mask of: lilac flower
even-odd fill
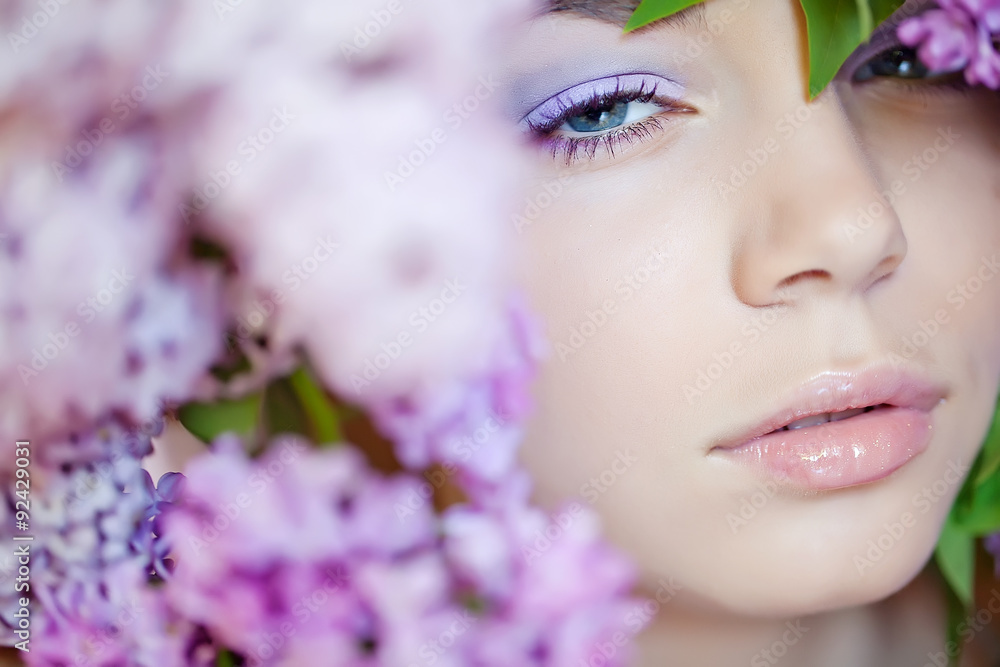
[[[191,647],[193,628],[171,612],[148,582],[158,554],[166,553],[166,545],[151,531],[151,519],[160,509],[152,507],[143,482],[148,475],[140,468],[140,459],[151,452],[150,435],[157,427],[129,430],[115,422],[105,422],[92,430],[74,435],[39,450],[39,488],[32,494],[31,531],[35,538],[31,545],[32,570],[31,593],[37,609],[34,615],[32,652],[25,656],[30,665],[79,664],[178,665],[187,664],[184,656]],[[12,644],[16,618],[4,613],[5,643]],[[3,611],[12,609],[4,600]]]
[[[527,484],[523,476],[515,476],[492,508],[457,507],[447,511],[443,521],[446,558],[459,582],[482,598],[489,612],[478,624],[468,649],[467,664],[499,666],[512,664],[545,666],[588,664],[600,645],[618,632],[628,637],[642,628],[627,627],[625,621],[630,605],[629,594],[636,572],[626,557],[601,542],[596,515],[576,503],[564,506],[549,516],[527,505]],[[604,655],[607,665],[627,665],[628,651],[623,649],[613,658]]]
[[[424,468],[434,462],[455,464],[462,472],[459,481],[467,493],[472,495],[487,492],[497,483],[513,472],[519,443],[522,436],[520,425],[530,406],[528,389],[544,350],[544,341],[520,300],[515,298],[508,310],[508,324],[500,332],[488,374],[436,387],[430,387],[383,402],[373,402],[370,407],[377,425],[396,442],[396,453],[404,464],[414,469]]]
[[[11,287],[0,294],[0,431],[6,444],[27,432],[40,441],[50,441],[70,430],[84,429],[116,410],[138,424],[155,416],[164,400],[185,400],[192,395],[221,346],[222,312],[218,272],[185,261],[175,262],[172,255],[181,238],[171,220],[170,198],[177,195],[176,183],[150,136],[107,137],[83,165],[61,182],[44,157],[25,155],[10,160],[18,166],[8,173],[0,166],[0,231],[7,235],[0,248],[0,280]],[[8,467],[13,458],[5,443],[1,466]]]
[[[357,450],[348,446],[322,451],[310,450],[294,437],[276,440],[261,459],[249,461],[236,440],[221,437],[214,451],[189,465],[181,499],[165,516],[166,533],[176,546],[177,565],[165,588],[170,601],[188,618],[207,627],[213,636],[257,663],[272,664],[321,649],[344,659],[340,664],[366,664],[378,655],[391,655],[419,648],[419,642],[442,631],[451,613],[447,574],[433,548],[436,539],[430,506],[418,507],[406,522],[398,519],[394,508],[419,487],[418,479],[407,477],[382,478],[369,470]]]
[[[904,44],[917,48],[919,57],[932,71],[945,72],[964,70],[966,79],[970,85],[984,85],[993,89],[1000,88],[1000,57],[994,43],[994,35],[1000,32],[1000,3],[995,0],[940,0],[940,8],[927,11],[918,16],[906,20],[899,26],[898,35]]]

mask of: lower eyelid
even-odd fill
[[[630,108],[628,113],[624,121],[621,125],[613,127],[603,131],[593,132],[581,132],[572,130],[567,128],[569,122],[564,122],[553,134],[557,132],[561,135],[576,138],[599,137],[624,128],[628,126],[642,121],[652,116],[670,110],[661,104],[653,102],[632,102],[628,103],[638,108]]]
[[[623,147],[655,139],[653,134],[663,132],[671,121],[664,117],[670,114],[668,108],[666,113],[653,114],[633,123],[617,127],[605,133],[580,136],[569,136],[562,134],[551,134],[542,139],[541,145],[545,146],[556,160],[562,155],[567,167],[584,158],[588,161],[599,160],[598,151],[602,150],[611,158],[617,157],[616,151]]]

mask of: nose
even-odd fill
[[[864,293],[875,283],[893,273],[906,255],[907,243],[899,219],[880,192],[877,179],[832,87],[808,106],[812,114],[784,142],[783,148],[773,155],[767,169],[758,174],[756,206],[748,204],[733,260],[733,286],[738,298],[750,306],[766,306],[801,298],[810,293]]]

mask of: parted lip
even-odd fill
[[[782,402],[783,407],[764,419],[756,422],[751,426],[739,429],[734,436],[721,438],[711,449],[734,449],[802,418],[823,414],[883,405],[900,408],[929,412],[943,400],[948,393],[944,387],[910,372],[880,364],[855,372],[823,372],[792,391],[790,397]]]

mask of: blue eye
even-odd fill
[[[852,80],[857,83],[868,81],[880,77],[890,77],[904,79],[928,79],[941,73],[932,73],[930,69],[921,62],[915,50],[904,46],[896,46],[878,54],[861,65],[854,73]]]
[[[581,155],[594,159],[599,148],[604,148],[610,157],[614,157],[618,148],[650,138],[669,117],[691,112],[692,108],[679,101],[684,91],[683,86],[675,82],[653,74],[623,74],[578,84],[547,99],[523,117],[520,125],[542,145],[549,149],[555,157],[563,154],[569,164]]]
[[[598,108],[586,111],[585,113],[567,118],[566,123],[572,131],[583,132],[598,132],[621,126],[627,117],[628,103],[610,102],[602,105]]]
[[[581,133],[593,133],[604,132],[636,122],[662,111],[664,107],[659,104],[647,102],[618,100],[608,100],[592,106],[579,113],[571,116],[567,115],[563,124],[558,130]]]

